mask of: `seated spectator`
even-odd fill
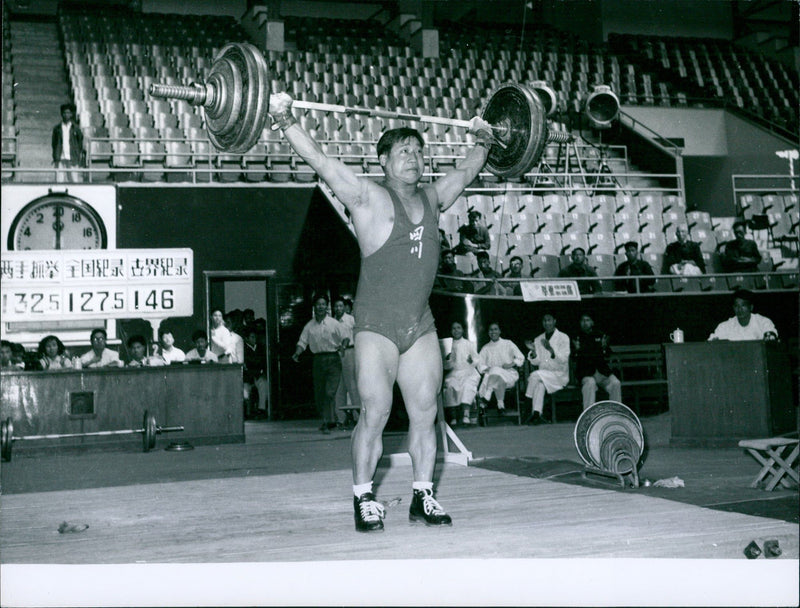
[[[123,365],[117,352],[106,347],[107,335],[106,329],[98,328],[92,331],[90,337],[91,345],[91,349],[79,358],[81,366],[91,368],[120,367]]]
[[[9,370],[17,370],[24,369],[24,362],[20,367],[19,363],[15,363],[14,358],[14,344],[7,340],[3,340],[0,344],[0,369]]]
[[[12,343],[12,351],[11,360],[13,365],[18,369],[30,371],[36,371],[38,368],[38,362],[35,358],[37,353],[28,353],[23,345],[19,343]],[[31,359],[31,355],[33,355],[34,359]]]
[[[653,276],[654,272],[650,265],[640,257],[639,246],[635,241],[630,241],[624,244],[626,260],[618,266],[615,272],[615,276]],[[637,293],[637,281],[631,279],[624,281],[619,280],[615,281],[615,289],[619,291],[626,291],[630,293]],[[642,293],[654,292],[655,287],[655,279],[649,279],[641,278],[638,282],[639,287]]]
[[[127,364],[128,367],[139,367],[150,366],[150,359],[147,353],[147,341],[145,337],[137,334],[130,337],[127,342],[128,351],[130,358]]]
[[[738,221],[733,224],[732,230],[736,239],[727,242],[723,244],[720,259],[723,270],[727,273],[744,272],[756,272],[758,269],[758,264],[762,261],[762,257],[758,250],[757,244],[752,240],[746,238],[746,223],[743,221]]]
[[[559,271],[559,278],[574,278],[597,277],[596,271],[587,262],[585,249],[576,246],[571,253],[571,263]],[[578,281],[578,287],[581,294],[594,294],[602,291],[599,281]]]
[[[204,330],[196,330],[192,335],[192,341],[195,347],[186,353],[185,362],[198,362],[202,364],[218,362],[218,357],[209,349],[208,336]]]
[[[37,351],[39,359],[38,359],[40,368],[44,371],[62,369],[70,369],[74,366],[67,353],[64,345],[60,339],[53,335],[48,335],[40,341]]]
[[[182,363],[185,359],[185,352],[173,345],[175,341],[172,331],[168,329],[161,329],[159,332],[159,347],[158,352],[154,353],[153,358],[161,358],[166,366],[175,363]]]
[[[490,238],[488,229],[482,221],[482,215],[478,210],[473,210],[468,213],[468,224],[460,226],[458,230],[459,238],[459,244],[454,248],[454,252],[458,255],[464,255],[488,250],[490,247]]]
[[[444,278],[448,276],[459,277],[465,277],[464,273],[456,267],[455,256],[452,249],[441,251],[441,258],[435,285],[438,288],[456,292],[462,292],[467,282],[462,280]]]
[[[502,412],[505,408],[504,401],[505,392],[509,387],[513,387],[519,378],[518,368],[524,363],[525,358],[521,351],[512,341],[501,338],[501,331],[498,323],[491,323],[488,329],[488,333],[490,340],[481,350],[479,354],[480,358],[478,370],[484,375],[478,390],[479,406],[479,424],[483,424],[485,409],[492,396],[496,398],[498,410]]]
[[[733,305],[734,317],[720,323],[708,338],[709,341],[716,340],[742,341],[747,340],[777,340],[778,332],[773,322],[768,318],[753,312],[753,294],[749,290],[739,289],[733,294]]]
[[[522,279],[523,259],[519,256],[513,256],[509,261],[509,268],[504,271],[503,278],[508,279]],[[506,284],[506,291],[508,295],[520,296],[522,295],[519,280],[514,281]]]
[[[477,281],[473,283],[473,293],[484,295],[488,294],[499,295],[505,295],[505,289],[497,281],[501,276],[491,266],[491,260],[489,255],[486,251],[481,251],[476,254],[478,269],[469,274],[470,277],[479,277],[485,279],[493,279],[490,281]]]
[[[440,250],[443,252],[452,248],[452,245],[448,236],[444,229],[440,228],[439,230],[440,242]]]
[[[471,407],[476,395],[481,376],[477,369],[480,359],[475,345],[464,337],[463,325],[457,321],[451,324],[452,345],[451,350],[446,356],[444,362],[445,377],[444,382],[444,391],[445,407],[450,409],[451,427],[458,423],[459,407],[461,409],[463,424],[467,425],[471,423],[470,414]]]
[[[580,328],[573,342],[576,373],[576,377],[581,384],[582,397],[584,410],[595,403],[598,385],[607,392],[611,401],[621,402],[621,384],[619,380],[612,372],[609,366],[608,357],[610,352],[608,335],[594,329],[594,322],[590,315],[584,313],[580,319]]]
[[[696,276],[707,272],[699,245],[690,240],[688,228],[683,225],[676,228],[676,241],[666,246],[661,274],[669,274],[687,276]]]
[[[529,351],[527,358],[531,365],[538,368],[529,375],[525,396],[532,399],[532,409],[531,424],[536,425],[545,422],[542,416],[545,394],[553,393],[565,387],[569,382],[569,371],[570,339],[566,334],[556,329],[556,318],[549,312],[542,317],[543,332],[532,341],[528,340],[524,342]]]

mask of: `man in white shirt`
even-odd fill
[[[81,367],[95,368],[106,367],[122,367],[124,363],[120,360],[118,352],[106,348],[107,332],[101,328],[97,328],[92,331],[90,337],[91,345],[91,349],[80,358]]]
[[[181,363],[186,359],[184,351],[174,346],[174,337],[171,330],[167,329],[159,331],[160,352],[154,356],[160,357],[167,365],[174,363]]]
[[[778,332],[772,321],[766,317],[753,312],[753,293],[747,290],[741,289],[734,292],[733,309],[735,316],[719,324],[709,337],[708,341],[717,340],[744,341],[749,340],[774,340],[778,338]]]
[[[308,347],[313,355],[313,365],[312,369],[315,403],[323,421],[319,431],[329,433],[331,428],[335,428],[335,398],[341,377],[342,367],[339,350],[345,335],[341,324],[328,314],[328,298],[322,294],[314,299],[314,316],[304,327],[299,338],[292,359],[298,363],[300,354]]]
[[[218,362],[218,358],[208,347],[208,336],[204,330],[197,330],[192,335],[192,340],[195,346],[195,348],[187,352],[185,359],[187,362],[198,361],[202,364],[213,363]]]
[[[528,340],[524,343],[529,350],[528,361],[534,366],[538,368],[529,375],[525,396],[532,399],[532,415],[530,421],[533,425],[541,424],[544,420],[542,414],[545,394],[555,392],[565,387],[569,382],[569,370],[570,340],[568,336],[556,329],[556,319],[552,314],[546,313],[542,319],[542,324],[545,331],[532,341]]]
[[[356,376],[353,331],[355,320],[353,316],[345,311],[345,301],[341,298],[337,298],[333,304],[334,318],[341,324],[344,338],[340,350],[342,367],[341,380],[336,395],[336,412],[347,406],[348,395],[352,406],[360,409],[361,401],[358,393]],[[351,411],[346,409],[345,422],[349,423],[353,420]]]
[[[446,356],[444,362],[445,377],[444,386],[445,407],[455,410],[452,415],[451,426],[457,423],[457,407],[461,407],[463,411],[462,423],[466,425],[471,423],[470,413],[471,405],[475,398],[481,377],[477,369],[480,359],[478,352],[474,344],[464,337],[464,331],[461,323],[456,321],[451,324],[452,345],[450,351]]]
[[[498,411],[502,412],[505,408],[504,401],[505,391],[519,380],[518,368],[524,363],[525,358],[521,351],[512,341],[500,338],[501,331],[498,323],[491,323],[488,329],[488,333],[490,340],[480,351],[480,361],[478,369],[484,376],[478,391],[479,401],[479,424],[483,424],[485,409],[492,395],[496,396]]]

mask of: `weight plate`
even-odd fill
[[[3,461],[7,462],[11,460],[13,439],[13,422],[10,417],[0,423],[0,455]]]
[[[495,144],[490,149],[486,165],[487,169],[498,176],[511,179],[519,177],[530,171],[541,155],[547,142],[546,113],[542,103],[536,93],[526,86],[518,83],[504,83],[493,92],[482,114],[482,118],[493,126],[503,128],[494,132],[495,137],[504,144],[505,148]]]
[[[214,90],[214,99],[204,106],[209,137],[217,149],[233,153],[244,153],[251,149],[262,134],[268,115],[269,90],[268,69],[266,61],[256,47],[248,43],[232,43],[223,47],[213,63],[207,82]]]
[[[641,424],[637,417],[628,407],[621,403],[613,401],[600,401],[585,410],[580,416],[574,427],[574,441],[580,456],[586,464],[608,471],[603,462],[603,449],[609,442],[613,441],[623,434],[629,438],[638,448],[638,454],[631,454],[637,461],[641,459],[644,449],[644,439]]]
[[[154,416],[145,411],[143,421],[143,451],[148,452],[155,447],[157,430],[156,421]]]

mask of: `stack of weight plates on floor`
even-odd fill
[[[594,404],[583,412],[576,423],[574,430],[574,441],[579,454],[584,463],[590,468],[620,476],[631,474],[638,479],[638,470],[644,449],[644,437],[641,423],[633,411],[623,404],[615,401],[601,401]]]

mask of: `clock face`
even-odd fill
[[[92,249],[107,248],[107,238],[105,226],[98,213],[87,203],[73,196],[66,194],[48,194],[32,201],[19,211],[12,224],[8,236],[8,250]]]

